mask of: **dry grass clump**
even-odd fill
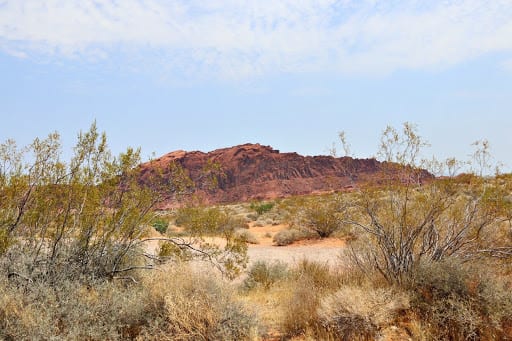
[[[292,272],[290,279],[293,284],[291,295],[285,303],[282,324],[282,330],[285,335],[292,336],[314,334],[321,327],[318,312],[321,300],[325,295],[337,289],[338,285],[338,274],[334,272],[325,264],[306,260],[302,260]]]
[[[246,215],[247,220],[252,221],[257,221],[258,219],[258,215],[254,213],[250,213]]]
[[[284,334],[290,337],[294,336],[305,335],[318,327],[318,319],[317,310],[319,306],[322,295],[322,293],[314,289],[309,281],[300,281],[293,287],[291,297],[285,302],[281,328]]]
[[[487,274],[481,267],[476,266],[470,268],[456,262],[426,263],[416,271],[409,284],[409,289],[412,295],[411,308],[418,315],[422,325],[422,333],[429,339],[478,340],[487,340],[510,339],[512,335],[506,329],[512,315],[512,294],[509,286]]]
[[[346,286],[341,288],[333,294],[327,296],[322,299],[317,312],[321,327],[323,328],[325,333],[337,339],[346,340],[373,340],[379,336],[381,330],[391,324],[395,319],[398,313],[409,308],[409,299],[407,295],[390,288],[386,288],[354,287]]]
[[[177,271],[173,270],[171,274],[163,274],[159,276],[154,276],[148,279],[147,286],[149,290],[145,302],[150,312],[157,313],[149,325],[143,329],[139,337],[143,340],[250,340],[256,338],[258,331],[258,327],[254,316],[247,311],[241,304],[233,299],[235,293],[212,274],[193,274],[188,271]]]
[[[328,290],[335,289],[339,287],[340,283],[339,273],[335,272],[333,268],[332,270],[327,263],[324,263],[302,259],[297,265],[293,272],[294,277],[296,281],[305,281],[311,283],[313,287],[323,291],[324,290]]]
[[[137,284],[127,281],[104,281],[95,283],[81,284],[75,281],[68,281],[49,285],[45,283],[28,283],[22,284],[5,281],[0,282],[0,339],[11,340],[38,340],[55,339],[78,340],[125,340],[129,339],[146,340],[251,340],[256,338],[259,330],[254,317],[241,303],[235,301],[233,291],[218,278],[209,274],[197,274],[184,267],[179,266],[168,271],[148,274],[142,277],[142,283]]]
[[[253,289],[257,287],[261,287],[266,290],[267,290],[277,282],[286,279],[289,275],[288,267],[285,263],[279,262],[273,262],[271,263],[263,261],[256,261],[251,267],[248,271],[247,276],[243,283],[243,287],[248,290]]]
[[[140,303],[141,293],[138,289],[108,282],[98,283],[91,286],[79,285],[75,282],[67,281],[51,287],[44,284],[33,283],[26,286],[16,286],[5,282],[1,283],[0,292],[0,338],[9,340],[75,339],[102,340],[109,339],[113,340],[125,338],[130,334],[130,327],[137,329],[146,323],[146,318],[143,307]]]
[[[286,229],[278,232],[273,236],[273,241],[275,245],[280,246],[284,246],[292,244],[297,241],[298,241],[311,238],[311,235],[305,232],[306,231],[302,231],[295,229]]]
[[[251,244],[259,244],[260,242],[257,237],[253,233],[246,229],[239,229],[235,231],[235,236],[245,242]]]

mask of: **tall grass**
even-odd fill
[[[52,286],[32,284],[15,286],[5,281],[0,282],[0,339],[11,340],[38,340],[55,339],[78,340],[124,340],[128,339],[147,340],[252,340],[257,338],[258,332],[257,321],[252,313],[239,302],[234,299],[234,292],[225,282],[211,274],[198,274],[185,267],[178,266],[175,268],[142,276],[141,283],[136,285],[130,282],[101,282],[84,285],[70,281],[56,284]]]

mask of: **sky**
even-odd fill
[[[416,123],[419,132],[431,145],[424,154],[467,159],[474,141],[488,138],[494,158],[503,163],[506,171],[512,171],[512,0],[280,0],[0,0],[0,142],[13,137],[21,146],[57,130],[62,136],[64,155],[70,155],[78,132],[87,129],[95,120],[100,130],[106,131],[112,152],[118,153],[130,146],[142,148],[143,159],[180,149],[207,151],[249,142],[272,146],[282,151],[310,155],[326,154],[340,131],[345,131],[354,156],[365,158],[377,155],[380,135],[387,125],[398,127],[404,122]]]

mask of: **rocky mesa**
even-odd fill
[[[349,157],[338,158],[330,156],[303,156],[296,153],[281,153],[271,147],[258,144],[245,144],[216,150],[206,153],[198,151],[189,152],[177,151],[166,154],[155,160],[142,164],[142,182],[149,183],[152,175],[159,173],[165,180],[173,176],[176,166],[180,167],[193,183],[194,191],[203,197],[207,203],[228,203],[252,200],[270,199],[295,195],[344,190],[349,190],[359,184],[378,179],[382,177],[384,164],[374,159],[357,159]],[[168,188],[159,187],[158,191],[166,191],[164,206],[171,206],[175,198],[172,185]]]

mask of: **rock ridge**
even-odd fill
[[[247,143],[240,145],[208,152],[194,151],[188,152],[181,150],[171,152],[151,161],[141,165],[143,182],[148,182],[152,173],[159,172],[164,178],[173,176],[168,165],[173,164],[181,167],[194,184],[195,192],[203,197],[208,204],[241,202],[252,200],[272,199],[280,197],[346,190],[350,190],[356,185],[381,178],[384,164],[373,158],[363,159],[357,159],[349,157],[317,156],[303,156],[293,152],[282,153],[277,149],[257,143]],[[167,193],[163,193],[167,199],[163,205],[171,206],[175,198],[170,188]],[[213,177],[216,183],[214,187],[205,183],[207,177]]]

